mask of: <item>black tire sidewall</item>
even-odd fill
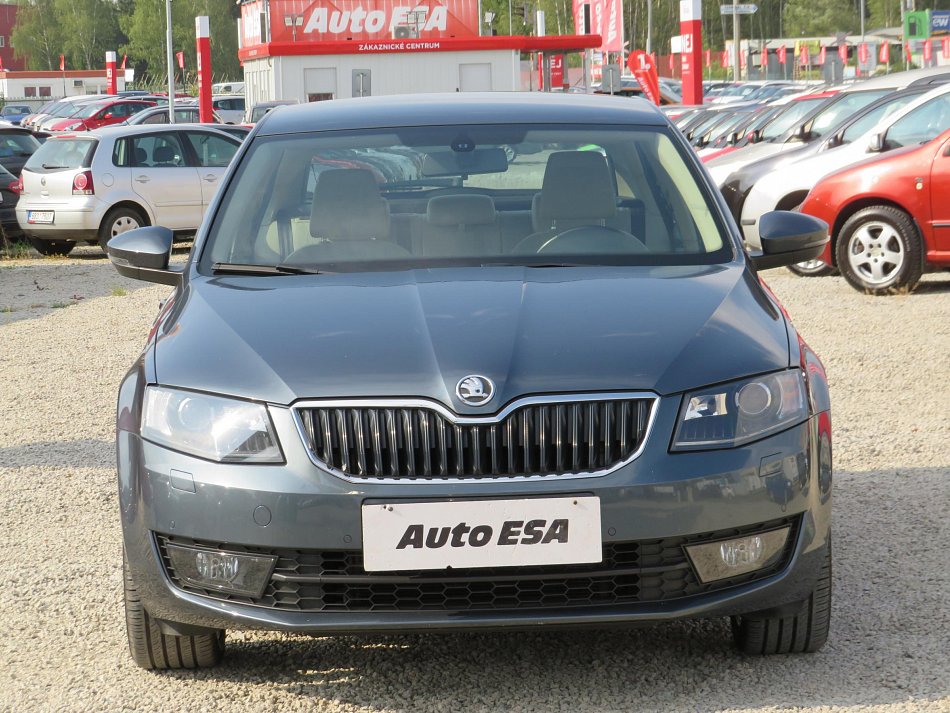
[[[124,217],[129,217],[137,221],[140,227],[147,225],[146,221],[141,213],[133,208],[124,207],[121,207],[110,210],[106,215],[100,227],[99,234],[99,244],[103,251],[106,252],[108,243],[112,237],[112,228],[117,219]]]

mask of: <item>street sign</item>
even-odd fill
[[[619,64],[608,64],[603,66],[602,70],[601,91],[607,92],[613,94],[621,89],[621,68]]]
[[[728,4],[726,5],[720,5],[720,11],[721,15],[746,14],[753,14],[757,12],[757,5],[753,4]]]

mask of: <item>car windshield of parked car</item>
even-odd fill
[[[920,144],[933,140],[950,126],[950,93],[944,93],[923,104],[894,122],[886,132],[886,148],[891,149]]]
[[[32,155],[26,163],[24,169],[36,173],[66,169],[73,169],[83,167],[88,168],[97,142],[95,139],[58,139],[46,141]]]
[[[872,109],[855,121],[842,132],[840,144],[850,143],[868,132],[884,119],[906,106],[919,95],[905,94],[894,98],[887,102],[883,103]]]
[[[712,196],[695,163],[666,127],[474,125],[258,136],[233,177],[215,214],[201,262],[202,270],[212,270],[215,264],[288,265],[311,270],[342,271],[405,269],[459,265],[508,264],[709,264],[727,261],[735,255]]]
[[[809,131],[811,138],[818,138],[825,135],[828,130],[836,126],[845,119],[874,101],[893,90],[887,89],[858,91],[844,95],[842,98],[820,111],[811,121]]]
[[[40,144],[34,137],[26,133],[12,133],[0,135],[0,158],[19,156],[27,156],[32,154]]]
[[[819,104],[826,101],[826,97],[803,99],[792,102],[791,106],[763,128],[762,133],[762,139],[766,141],[773,140],[781,136],[799,122]]]
[[[95,115],[109,104],[92,103],[83,107],[80,111],[73,115],[76,118],[88,118]]]

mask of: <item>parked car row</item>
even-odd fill
[[[830,219],[831,243],[822,258],[790,267],[804,277],[839,271],[857,289],[876,294],[912,289],[924,270],[950,267],[950,246],[943,244],[940,210],[928,197],[942,185],[932,151],[950,125],[950,70],[940,67],[891,74],[837,89],[793,97],[779,107],[719,106],[687,113],[675,120],[702,156],[751,248],[758,249],[761,217],[774,210],[800,209]],[[768,115],[768,122],[749,132],[747,128],[757,115]],[[712,135],[716,126],[731,134],[726,141]],[[899,151],[889,172],[882,173],[877,166],[891,166],[889,153]],[[705,152],[707,147],[717,148],[717,141],[727,145],[716,153]],[[909,171],[913,180],[900,178]],[[843,176],[854,185],[842,185]]]

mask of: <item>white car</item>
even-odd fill
[[[26,162],[20,177],[20,196],[16,209],[17,221],[36,249],[43,254],[68,254],[79,241],[98,243],[103,247],[116,235],[140,226],[160,224],[180,233],[195,232],[225,172],[241,141],[210,126],[145,125],[113,127],[49,138]]]
[[[787,202],[786,197],[806,192],[825,176],[832,172],[891,149],[918,144],[931,140],[950,127],[950,84],[944,84],[920,96],[899,110],[886,117],[862,135],[850,138],[843,145],[825,150],[817,155],[779,168],[757,180],[743,203],[740,223],[747,243],[755,248],[760,247],[758,224],[760,216]]]
[[[222,123],[233,124],[242,123],[244,119],[246,108],[245,98],[241,95],[222,95],[212,97],[212,106],[213,110],[221,119]]]

